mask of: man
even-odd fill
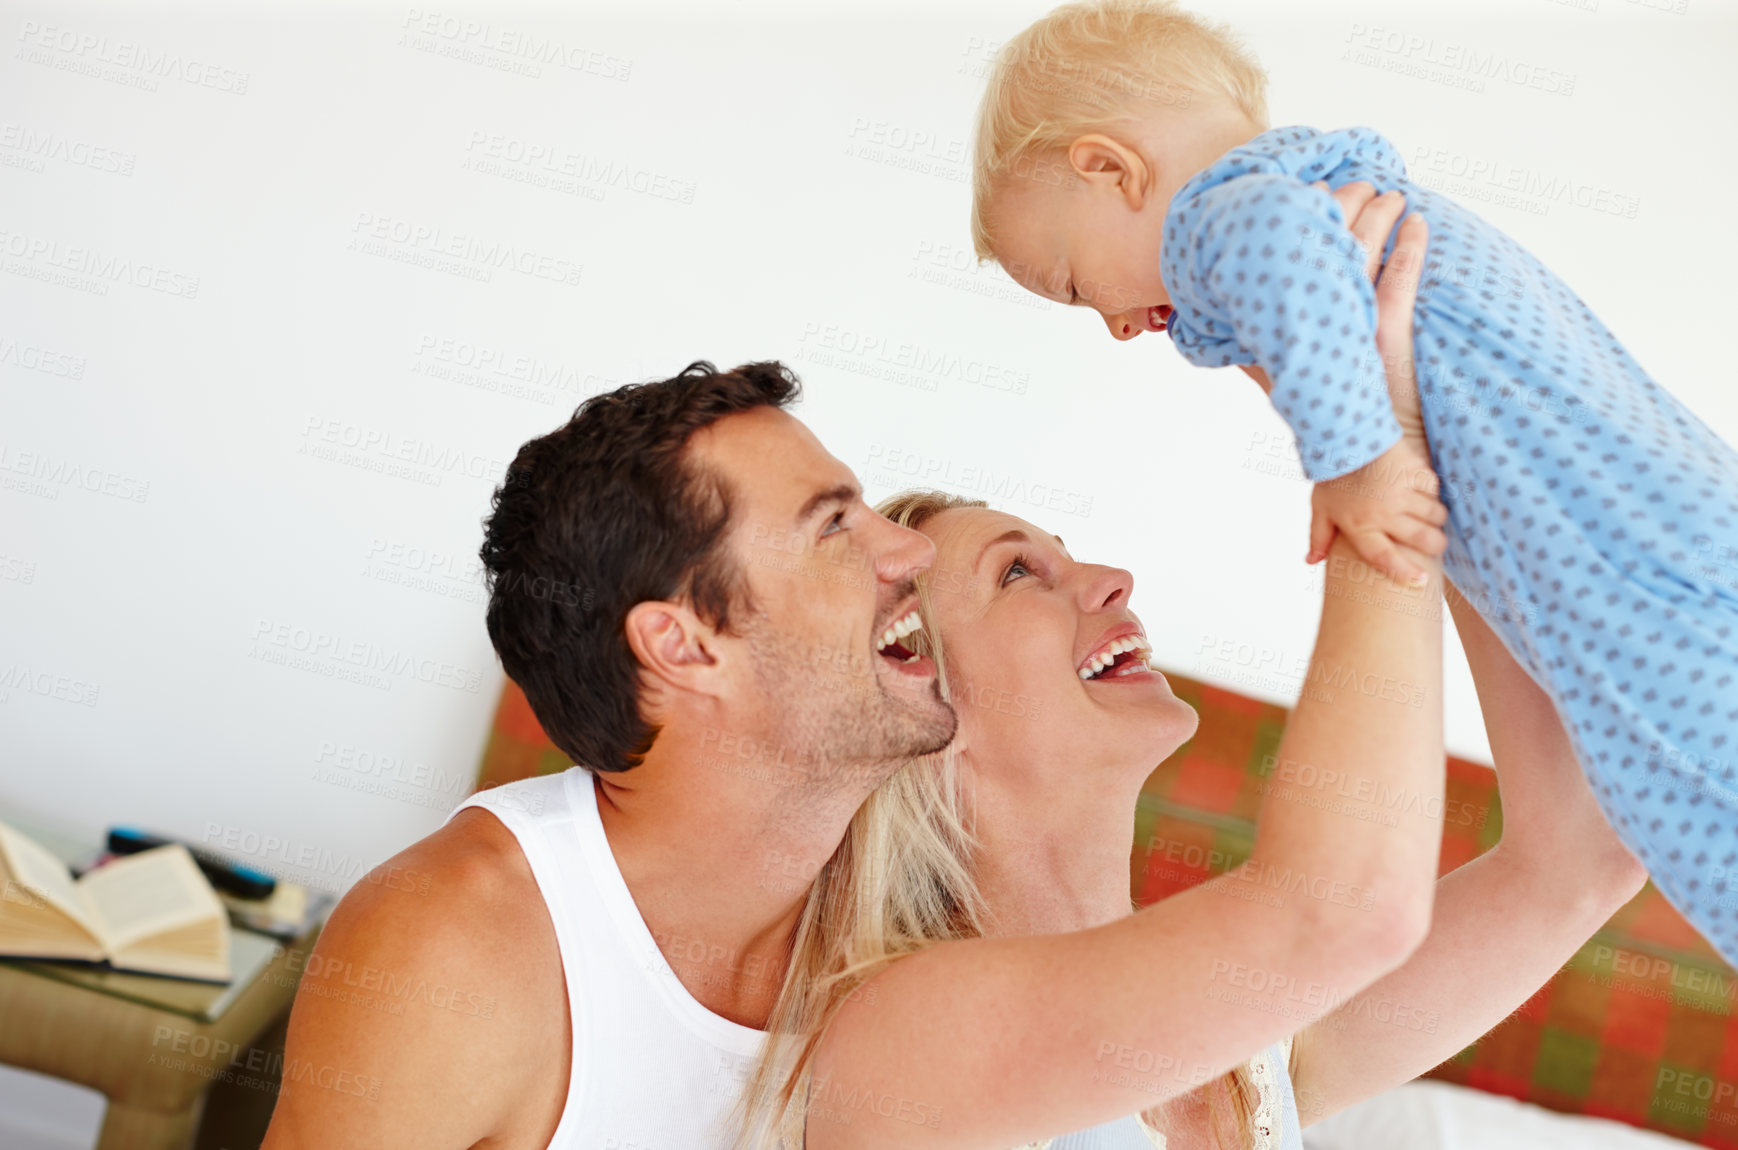
[[[384,873],[418,879],[359,883],[341,903],[308,961],[290,1025],[283,1089],[265,1145],[270,1150],[339,1146],[684,1149],[715,1143],[759,1046],[806,893],[864,799],[909,757],[945,747],[956,726],[929,659],[916,659],[897,641],[915,622],[915,577],[934,557],[929,540],[873,514],[853,477],[785,407],[799,396],[797,379],[776,362],[724,372],[701,361],[668,380],[625,387],[587,401],[565,426],[522,447],[497,493],[482,552],[492,592],[486,620],[496,649],[553,741],[588,769],[487,793],[395,858]]]

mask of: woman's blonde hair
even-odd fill
[[[952,748],[914,759],[878,788],[855,814],[841,843],[812,886],[795,931],[789,968],[768,1023],[767,1038],[736,1111],[739,1150],[802,1150],[814,1057],[829,1024],[846,1001],[891,962],[938,942],[982,936],[988,914],[972,873],[971,856],[975,845],[955,754]],[[1216,1137],[1227,1124],[1232,1138],[1221,1145],[1247,1150],[1257,1094],[1246,1066],[1223,1075],[1214,1093],[1213,1126]],[[988,507],[987,503],[938,491],[911,490],[884,500],[875,510],[895,523],[916,529],[945,510]],[[917,585],[923,628],[903,641],[916,652],[934,658],[943,697],[952,699],[945,655],[935,618],[930,580],[920,575]]]
[[[813,883],[794,935],[790,965],[768,1023],[767,1038],[738,1108],[739,1148],[777,1147],[801,1150],[814,1055],[830,1022],[852,993],[892,961],[935,942],[981,935],[983,905],[970,869],[972,842],[963,811],[952,749],[914,759],[872,793],[853,818],[840,845]],[[889,499],[876,510],[907,526],[955,506],[987,506],[939,493],[916,493]],[[943,698],[950,695],[943,659],[926,641],[935,634],[929,580],[917,580],[923,629],[902,641],[916,652],[935,657]]]
[[[995,238],[987,219],[991,199],[1010,175],[1019,173],[1021,161],[1067,148],[1077,137],[1093,132],[1115,133],[1161,105],[1182,108],[1198,103],[1204,94],[1228,100],[1259,127],[1267,127],[1266,76],[1258,62],[1229,29],[1178,8],[1172,0],[1079,0],[1060,6],[1007,41],[996,54],[978,113],[974,138],[971,220],[972,239],[979,260],[996,259]]]

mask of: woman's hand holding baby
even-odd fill
[[[1422,217],[1414,215],[1402,224],[1387,265],[1380,263],[1386,239],[1404,209],[1404,198],[1395,192],[1377,196],[1371,184],[1359,182],[1333,191],[1355,236],[1363,243],[1367,255],[1366,273],[1375,281],[1379,315],[1376,342],[1403,437],[1374,461],[1346,475],[1316,485],[1313,494],[1308,563],[1324,560],[1336,534],[1345,534],[1362,559],[1403,585],[1420,586],[1427,580],[1424,571],[1402,555],[1397,543],[1434,557],[1446,551],[1447,508],[1437,499],[1439,484],[1428,456],[1411,352],[1411,318],[1429,230]]]

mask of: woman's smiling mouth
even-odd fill
[[[1101,646],[1076,671],[1082,681],[1112,679],[1151,671],[1146,659],[1151,652],[1151,645],[1144,635],[1136,633],[1120,637]]]

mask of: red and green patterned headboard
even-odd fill
[[[1650,884],[1595,935],[1557,976],[1504,1023],[1429,1075],[1563,1111],[1615,1119],[1722,1150],[1738,1150],[1738,973],[1724,962]],[[1137,807],[1130,889],[1144,906],[1243,862],[1253,845],[1254,820],[1288,711],[1177,675],[1169,675],[1173,691],[1201,713],[1197,734],[1148,777]],[[1501,835],[1501,813],[1495,773],[1485,765],[1449,758],[1440,872],[1446,873],[1489,849]],[[550,745],[516,685],[507,683],[480,772],[479,787],[566,769],[571,761]]]
[[[479,772],[478,789],[485,789],[521,779],[564,771],[573,765],[571,758],[555,748],[543,731],[522,690],[509,678],[505,684]]]

